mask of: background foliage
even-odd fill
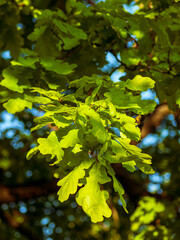
[[[50,0],[46,1],[12,0],[0,0],[0,51],[1,55],[0,68],[0,93],[1,97],[0,148],[0,226],[2,239],[106,239],[121,240],[160,239],[167,240],[180,238],[179,225],[180,204],[179,199],[179,168],[180,84],[180,51],[179,40],[180,24],[179,1],[144,1],[110,0],[102,1]],[[152,169],[150,166],[152,156]]]

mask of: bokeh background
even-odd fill
[[[109,185],[108,190],[111,196],[111,208],[113,212],[113,216],[101,223],[95,224],[91,223],[90,219],[75,202],[73,197],[65,203],[60,203],[57,199],[57,191],[56,180],[53,176],[54,172],[54,167],[50,167],[46,159],[39,158],[35,156],[30,161],[26,160],[26,155],[28,150],[36,146],[38,137],[46,136],[49,129],[48,126],[34,132],[30,132],[31,127],[35,126],[33,120],[44,113],[36,108],[31,110],[27,109],[19,113],[11,114],[4,110],[3,106],[0,107],[0,223],[0,239],[5,240],[32,240],[36,239],[53,240],[59,239],[70,240],[80,240],[84,239],[91,240],[122,240],[161,239],[166,240],[173,239],[180,240],[180,221],[179,217],[180,213],[180,199],[179,195],[180,183],[180,132],[177,119],[173,112],[170,112],[166,104],[161,105],[164,112],[163,118],[157,121],[151,132],[146,135],[138,145],[145,152],[149,154],[153,157],[152,165],[156,173],[148,176],[139,171],[132,173],[121,175],[119,179],[124,187],[126,192],[125,196],[128,206],[129,212],[128,216],[124,211],[122,205],[117,195],[112,190],[112,186]],[[126,71],[118,71],[120,64],[110,51],[105,53],[106,63],[100,70],[111,73],[111,79],[116,82],[126,75]],[[0,71],[7,66],[12,59],[10,51],[6,49],[0,52]],[[142,99],[154,99],[159,105],[159,100],[156,94],[152,89],[142,93]],[[124,4],[124,9],[132,14],[139,8],[135,1],[129,1],[129,4]],[[20,22],[15,25],[24,34],[28,34],[32,29],[25,29],[23,23]],[[40,0],[38,4],[45,8],[50,4],[56,4],[49,0],[44,2]],[[30,18],[24,14],[23,19],[27,25],[36,19]],[[134,44],[134,40],[128,42],[128,48]],[[146,230],[146,238],[140,235]],[[111,71],[116,68],[117,70]]]

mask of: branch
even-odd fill
[[[118,62],[128,70],[133,71],[135,71],[137,69],[138,65],[137,65],[132,68],[128,67],[125,63],[118,59],[116,54],[111,50],[108,51],[111,52]],[[119,68],[119,67],[118,66],[118,68]]]
[[[149,71],[150,70],[166,74],[170,74],[175,77],[176,77],[180,76],[180,74],[174,74],[172,71],[172,67],[175,66],[170,63],[170,49],[168,52],[168,57],[167,61],[169,66],[169,69],[166,71],[159,69],[153,67],[148,65],[147,66],[143,65],[139,62],[139,64],[134,66],[133,68],[129,67],[129,66],[117,58],[116,52],[115,54],[113,51],[113,50],[107,50],[107,51],[111,52],[118,62],[128,70],[130,71],[134,71],[139,67],[137,66],[145,68],[144,69],[145,71],[145,69]],[[118,66],[117,68],[119,68]]]
[[[174,117],[175,115],[175,119],[177,123],[177,127],[180,128],[180,108],[175,112]]]
[[[155,128],[159,126],[164,118],[170,113],[170,111],[168,106],[165,102],[164,104],[159,105],[156,109],[144,122],[143,126],[141,130],[141,137],[142,139],[148,135],[150,133],[154,132]]]
[[[93,6],[95,6],[95,5],[94,1],[90,0],[87,0],[87,4],[89,4]]]
[[[25,186],[11,187],[0,184],[0,203],[5,203],[16,202],[22,200],[26,200],[42,196],[43,195],[48,195],[48,194],[57,192],[59,188],[57,186],[57,180],[50,182],[44,182],[37,184],[29,186]]]

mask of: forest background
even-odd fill
[[[150,240],[154,239],[161,240],[180,239],[180,220],[179,175],[180,114],[180,0],[139,0],[135,1],[121,0],[94,1],[88,0],[39,0],[0,0],[0,126],[0,228],[2,240],[16,239],[77,240],[75,239]]]

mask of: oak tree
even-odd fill
[[[139,0],[135,1],[121,0],[90,1],[72,0],[58,1],[0,0],[0,49],[1,55],[0,74],[1,117],[6,123],[8,118],[12,120],[12,124],[2,123],[0,154],[0,169],[2,173],[2,180],[0,201],[2,204],[0,214],[5,240],[9,236],[13,239],[58,239],[60,234],[66,239],[179,239],[180,233],[178,229],[179,204],[178,191],[179,170],[178,165],[180,159],[178,153],[179,146],[180,106],[180,44],[180,4],[178,0],[152,1]],[[156,142],[148,148],[142,139],[148,139],[148,133]],[[42,203],[45,214],[38,217],[38,207]],[[33,212],[36,212],[36,227],[26,219],[33,221]],[[16,230],[7,234],[6,223]],[[153,190],[153,181],[159,183],[159,188]],[[151,99],[143,99],[146,93],[150,93]],[[58,219],[67,219],[61,226]],[[43,229],[43,234],[40,233],[40,225]],[[88,222],[88,227],[83,226]]]

